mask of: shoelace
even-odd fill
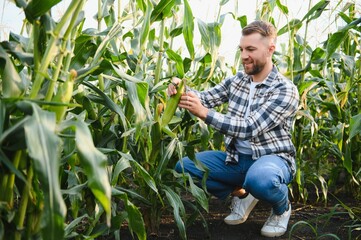
[[[266,225],[274,227],[284,228],[283,226],[279,225],[280,220],[282,216],[283,215],[277,215],[273,213],[272,214],[268,219],[267,218]]]
[[[235,209],[237,205],[236,200],[232,199],[231,205],[230,208],[232,213],[236,212],[235,211]]]
[[[231,207],[230,206],[231,212],[231,213],[235,214],[240,215],[237,210],[239,210],[237,209],[241,207],[240,206],[239,201],[235,200],[232,200]]]

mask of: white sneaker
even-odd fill
[[[264,225],[263,226],[261,230],[261,235],[268,237],[278,237],[284,234],[287,230],[287,226],[290,218],[291,212],[291,204],[289,204],[289,209],[286,211],[281,215],[277,215],[273,213],[273,209],[272,208],[271,214]]]
[[[227,216],[224,220],[227,224],[231,225],[235,225],[240,224],[246,221],[248,217],[249,214],[258,202],[258,199],[256,199],[250,194],[248,194],[248,196],[244,198],[240,198],[236,196],[232,198],[231,210],[231,214]]]

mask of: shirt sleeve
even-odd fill
[[[286,81],[281,81],[274,86],[270,92],[270,95],[266,101],[258,106],[257,109],[253,109],[247,118],[243,118],[235,116],[231,116],[230,114],[223,114],[210,109],[204,123],[209,124],[222,133],[232,137],[236,137],[242,140],[249,140],[250,138],[258,136],[280,125],[285,122],[288,117],[293,117],[298,108],[299,96],[297,89],[292,82]]]
[[[229,77],[225,79],[215,86],[213,87],[208,90],[200,92],[194,91],[197,95],[201,101],[202,105],[210,109],[220,105],[229,101],[229,92],[230,86],[235,77],[240,77],[236,75],[236,76]]]

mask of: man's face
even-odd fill
[[[241,52],[241,58],[245,73],[249,75],[256,75],[262,72],[267,63],[272,60],[273,47],[271,50],[272,43],[270,39],[264,38],[261,34],[257,33],[253,33],[253,34],[241,37],[239,48]]]

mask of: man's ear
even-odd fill
[[[275,52],[275,48],[276,48],[275,44],[271,43],[268,49],[269,54],[271,55]]]

